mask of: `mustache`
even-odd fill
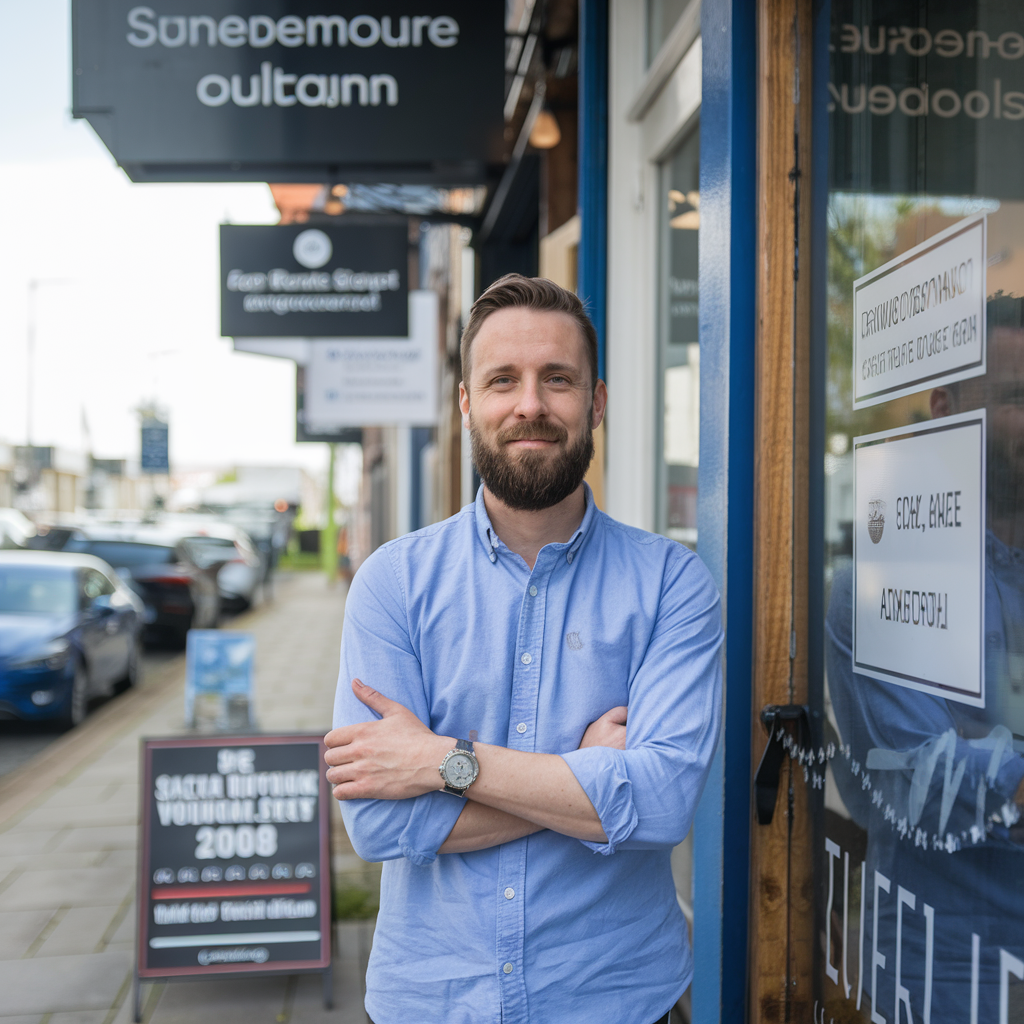
[[[542,422],[515,424],[499,432],[495,439],[498,445],[502,445],[519,440],[544,440],[562,443],[568,441],[568,432],[565,428],[553,423]]]

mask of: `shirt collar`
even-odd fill
[[[480,484],[475,501],[475,518],[477,534],[490,561],[496,564],[499,554],[510,552],[493,529],[484,501],[484,485]],[[565,543],[544,545],[562,552],[568,564],[572,564],[596,518],[597,512],[591,489],[584,481],[585,513],[580,525],[569,540]]]

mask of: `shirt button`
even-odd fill
[[[521,656],[521,661],[524,665],[528,665],[532,663],[532,656],[528,651]]]
[[[574,555],[570,552],[567,556],[567,561],[570,565],[572,563]]]
[[[530,585],[529,592],[531,596],[537,596],[538,590],[535,585]]]
[[[503,972],[507,975],[512,973],[514,969],[513,964],[509,963],[505,963],[503,967]]]
[[[515,895],[515,891],[510,886],[504,890],[504,894],[505,898],[509,900],[513,899]]]
[[[527,731],[527,725],[524,723],[519,723],[516,727],[517,733],[522,734]]]

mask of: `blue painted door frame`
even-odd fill
[[[699,270],[701,371],[698,518],[699,552],[721,591],[726,625],[725,664],[725,710],[721,743],[696,818],[694,832],[694,979],[692,987],[693,1020],[702,1024],[746,1021],[750,823],[753,558],[754,385],[756,232],[756,17],[754,0],[703,0],[701,18],[703,61],[702,73]]]
[[[699,553],[711,571],[722,594],[726,623],[725,666],[725,710],[722,738],[696,818],[694,833],[694,978],[692,986],[692,1019],[700,1024],[746,1020],[747,930],[750,834],[754,397],[756,205],[756,33],[754,0],[703,0],[701,22],[703,54],[701,127],[700,334],[701,355],[700,486],[698,498]],[[579,204],[582,234],[578,252],[578,292],[587,304],[598,334],[600,373],[604,377],[606,302],[608,103],[608,0],[580,0],[580,41]]]

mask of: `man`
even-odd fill
[[[598,510],[583,479],[593,455],[592,433],[604,416],[607,392],[597,375],[597,337],[578,297],[548,281],[508,274],[477,299],[463,336],[460,405],[483,483],[475,502],[447,521],[391,542],[372,554],[355,577],[347,602],[334,730],[327,736],[329,772],[353,846],[364,859],[384,862],[380,909],[367,976],[366,1011],[377,1024],[647,1024],[663,1020],[691,980],[692,960],[671,874],[669,851],[687,835],[718,737],[721,693],[719,597],[707,571],[693,553],[670,540],[619,524]]]

